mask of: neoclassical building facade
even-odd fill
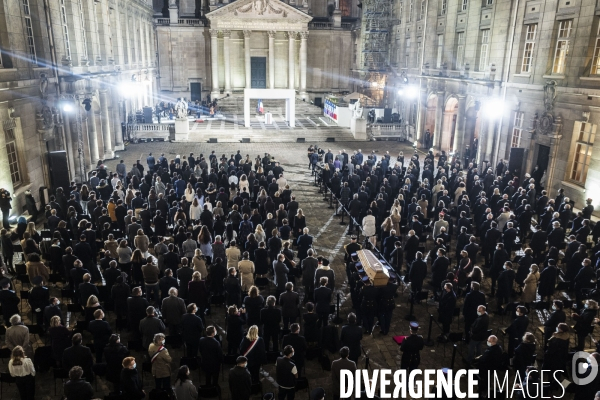
[[[115,157],[114,152],[123,148],[122,121],[144,105],[151,105],[152,93],[156,93],[156,47],[152,3],[145,0],[111,0],[99,2],[92,0],[0,0],[0,88],[0,119],[3,131],[0,135],[0,187],[8,189],[13,195],[13,215],[22,215],[26,192],[30,189],[40,208],[47,199],[40,197],[39,187],[53,188],[66,185],[72,180],[83,181],[99,160]],[[137,90],[123,91],[124,85]],[[122,93],[135,93],[131,97]]]
[[[177,13],[178,18],[156,18],[160,75],[160,89],[163,96],[170,98],[184,97],[191,100],[222,97],[241,91],[245,88],[278,88],[295,89],[302,98],[322,97],[326,93],[352,90],[351,70],[355,59],[355,35],[352,30],[355,25],[358,8],[349,0],[343,12],[337,9],[335,21],[328,17],[328,9],[319,3],[289,3],[276,0],[238,0],[231,3],[209,5],[210,10],[200,20],[181,15],[187,8],[186,1],[180,1],[177,9],[170,8],[171,13]],[[164,8],[156,7],[154,11],[158,12]]]

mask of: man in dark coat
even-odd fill
[[[556,265],[556,260],[552,259],[548,259],[548,265],[540,274],[538,289],[538,293],[540,296],[542,301],[547,298],[551,298],[555,290],[558,271]]]
[[[314,256],[314,252],[311,248],[307,252],[307,257],[301,261],[302,277],[302,281],[304,288],[305,294],[303,302],[306,303],[309,301],[313,301],[314,289],[314,280],[315,272],[318,267],[318,260]]]
[[[410,322],[410,335],[405,337],[400,346],[400,350],[402,351],[401,368],[406,370],[409,372],[418,368],[420,364],[420,352],[424,346],[424,341],[422,336],[418,334],[419,324],[416,322]]]
[[[133,336],[139,338],[139,324],[142,319],[146,317],[146,310],[149,304],[145,297],[142,297],[142,291],[140,287],[137,287],[132,290],[132,296],[127,299],[127,318],[130,331]]]
[[[478,359],[479,377],[479,382],[480,393],[487,393],[488,389],[488,373],[493,377],[493,371],[501,370],[503,366],[503,358],[502,356],[503,352],[501,347],[498,343],[498,338],[494,335],[490,335],[487,340],[488,345],[482,356]]]
[[[85,379],[89,382],[93,380],[93,373],[92,369],[93,363],[93,357],[90,348],[82,345],[82,335],[79,333],[75,333],[72,338],[72,346],[64,350],[62,360],[62,367],[68,370],[75,366],[80,366],[83,370]]]
[[[307,233],[309,233],[308,227],[303,229],[303,234],[297,238],[298,256],[300,262],[307,257],[307,252],[312,246],[313,241],[313,237]]]
[[[439,336],[439,340],[446,341],[449,333],[456,304],[456,296],[453,290],[453,285],[450,283],[445,283],[443,291],[438,307],[438,320],[442,325],[443,329],[443,333]]]
[[[512,262],[506,261],[504,264],[504,270],[500,274],[498,278],[498,289],[496,293],[497,303],[497,311],[500,315],[503,312],[502,307],[504,304],[508,302],[512,292],[514,280],[516,275],[512,268]]]
[[[550,339],[560,323],[564,323],[566,320],[566,315],[563,309],[563,302],[560,300],[554,300],[552,306],[552,311],[549,318],[548,317],[544,323],[544,344],[547,349],[549,339]]]
[[[245,356],[241,356],[236,359],[236,366],[230,369],[229,376],[229,387],[232,399],[249,400],[251,395],[252,382],[250,374],[246,367],[247,367],[248,360]]]
[[[20,313],[18,307],[20,303],[20,299],[13,290],[10,290],[10,280],[6,279],[2,279],[2,290],[0,290],[0,304],[2,307],[2,312],[5,326],[10,326],[10,318],[14,315]]]
[[[410,266],[409,275],[410,283],[411,281],[412,301],[414,302],[417,300],[418,296],[422,289],[424,280],[427,275],[427,263],[423,260],[423,256],[421,252],[417,252],[415,259]]]
[[[300,330],[300,324],[295,323],[290,326],[291,333],[283,337],[282,344],[282,348],[284,348],[288,345],[291,345],[294,349],[294,355],[292,358],[292,360],[296,366],[298,371],[298,376],[301,376],[303,374],[303,370],[305,363],[305,359],[307,347],[307,343],[304,337],[299,334]]]
[[[339,400],[340,396],[340,381],[341,371],[344,370],[350,371],[354,375],[356,368],[356,363],[348,359],[350,351],[348,347],[342,347],[339,351],[340,357],[338,360],[334,360],[331,365],[331,374],[334,392],[333,396],[334,400]]]
[[[588,293],[588,289],[594,288],[595,284],[591,281],[595,279],[596,275],[592,267],[592,263],[590,259],[586,258],[583,261],[582,265],[574,279],[574,287],[576,295],[576,305],[577,309],[579,309],[584,298]]]
[[[348,358],[358,364],[358,359],[361,353],[361,341],[363,336],[363,332],[362,327],[357,325],[357,321],[356,316],[353,312],[348,315],[348,324],[343,326],[341,330],[340,341],[340,345],[343,346],[348,347],[349,351],[349,355]]]
[[[474,357],[481,355],[481,345],[486,339],[488,335],[489,320],[489,316],[486,310],[486,305],[479,305],[476,312],[477,318],[472,322],[469,333],[470,339],[467,360],[470,364],[473,361]]]
[[[214,386],[218,385],[218,379],[221,368],[221,364],[223,360],[223,352],[221,348],[221,345],[215,337],[216,333],[216,329],[213,325],[206,328],[206,337],[201,338],[199,342],[199,350],[201,358],[201,365],[206,377],[206,385],[210,386]]]
[[[486,297],[484,293],[480,291],[480,284],[477,282],[471,282],[471,290],[467,294],[464,301],[463,308],[463,312],[465,324],[465,337],[468,342],[470,338],[470,334],[471,326],[478,317],[478,310],[479,306],[487,304]]]
[[[515,312],[516,316],[506,330],[506,334],[508,337],[508,355],[512,358],[514,354],[514,350],[522,340],[522,338],[526,331],[528,326],[529,321],[527,315],[527,308],[523,306],[518,306]]]
[[[275,307],[276,299],[273,295],[267,298],[267,306],[260,311],[260,321],[263,326],[263,340],[265,341],[265,345],[267,352],[269,349],[270,341],[273,341],[273,352],[278,352],[279,335],[280,331],[280,326],[282,319],[282,314],[281,310]]]
[[[198,353],[199,343],[200,338],[204,330],[204,325],[202,320],[196,313],[198,309],[194,303],[192,303],[187,306],[187,313],[181,317],[181,326],[182,338],[186,346],[186,357],[196,357]]]
[[[107,321],[103,320],[104,316],[104,312],[100,309],[99,309],[94,312],[94,320],[89,322],[88,327],[88,331],[92,334],[94,342],[94,347],[96,354],[96,363],[101,363],[104,349],[109,342],[109,339],[112,333],[112,329]]]
[[[326,286],[328,281],[327,277],[321,277],[320,282],[321,286],[314,291],[315,306],[315,310],[319,318],[317,325],[319,329],[324,326],[327,326],[330,310],[330,305],[332,297],[332,290]]]

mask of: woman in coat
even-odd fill
[[[232,268],[233,268],[237,269],[239,261],[240,261],[241,257],[241,253],[240,249],[236,246],[236,241],[232,240],[229,247],[227,248],[225,252],[227,261],[227,269]]]
[[[111,298],[114,305],[115,312],[117,316],[117,320],[121,320],[126,318],[127,314],[127,300],[131,295],[131,291],[130,286],[126,283],[127,275],[122,271],[121,276],[117,277],[115,283],[111,289]]]
[[[249,260],[249,254],[246,250],[243,254],[243,258],[238,264],[238,268],[240,276],[240,281],[242,289],[242,292],[247,292],[254,284],[254,279],[255,267],[253,262]]]
[[[401,231],[400,227],[401,217],[400,212],[398,208],[393,208],[393,210],[390,216],[392,224],[392,229],[394,229],[398,235]]]
[[[208,290],[200,272],[196,271],[192,275],[192,280],[188,284],[188,299],[189,303],[195,303],[202,318],[204,316],[204,312],[208,306]]]
[[[11,358],[8,364],[9,373],[16,381],[16,385],[20,395],[21,400],[34,400],[35,396],[35,376],[36,372],[31,358],[26,357],[23,348],[20,346],[16,346],[12,351]]]
[[[145,258],[149,255],[148,253],[149,247],[149,240],[148,236],[145,235],[143,229],[138,229],[137,234],[134,239],[134,246],[141,251]]]
[[[521,296],[521,302],[526,305],[527,305],[535,301],[536,295],[537,285],[539,281],[540,275],[538,271],[538,267],[536,264],[532,264],[529,270],[529,273],[523,282],[524,283],[523,292]]]
[[[165,335],[161,333],[154,334],[153,344],[152,342],[149,346],[148,352],[152,365],[152,374],[155,380],[156,389],[163,389],[169,391],[171,390],[170,378],[171,376],[171,368],[170,364],[172,359],[164,345],[165,343]]]
[[[198,391],[196,387],[193,383],[189,376],[190,375],[190,371],[187,365],[182,365],[179,369],[175,383],[173,389],[174,389],[177,400],[194,400],[198,399]]]
[[[264,341],[258,334],[258,328],[256,325],[252,325],[249,329],[247,335],[243,339],[239,347],[239,354],[246,357],[248,361],[247,367],[250,373],[253,383],[259,382],[259,373],[261,365],[266,362],[266,353]]]
[[[237,350],[242,340],[244,331],[244,326],[246,322],[246,318],[244,310],[238,310],[237,306],[233,305],[228,308],[228,314],[226,318],[226,326],[228,347],[227,354],[229,355],[233,355],[237,353]]]
[[[376,238],[376,219],[371,210],[367,210],[367,215],[363,218],[362,223],[362,232],[366,239],[370,241],[371,245],[374,247],[377,241]],[[395,231],[398,232],[400,231]]]
[[[64,350],[72,345],[71,340],[72,332],[68,330],[65,326],[61,324],[61,318],[56,315],[51,318],[49,331],[51,340],[52,356],[56,364],[61,365]]]
[[[120,379],[122,368],[122,362],[129,354],[127,347],[120,343],[120,336],[116,334],[112,334],[109,339],[109,344],[104,348],[103,355],[107,366],[106,379],[114,385],[114,392],[120,392]]]
[[[28,256],[28,260],[26,264],[26,268],[29,278],[31,285],[34,277],[41,276],[43,279],[44,284],[48,284],[49,274],[49,270],[46,266],[41,260],[39,254],[33,253]]]
[[[243,301],[243,307],[245,308],[246,320],[248,326],[256,325],[260,325],[260,310],[265,306],[265,301],[262,295],[260,295],[259,290],[256,286],[251,286],[248,291],[248,296],[245,297]]]
[[[192,264],[194,271],[196,271],[200,272],[201,276],[206,277],[208,277],[208,271],[206,265],[206,260],[202,253],[201,249],[197,249],[196,248],[194,257],[192,259]]]

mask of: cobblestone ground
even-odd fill
[[[119,152],[118,156],[126,161],[129,170],[136,159],[141,159],[144,165],[148,151],[157,156],[164,152],[168,158],[193,152],[197,156],[201,153],[207,156],[213,149],[218,154],[231,154],[240,149],[243,155],[248,154],[253,158],[265,152],[275,155],[285,169],[285,175],[307,218],[307,225],[315,239],[315,246],[318,253],[329,258],[336,275],[336,292],[340,294],[342,301],[340,316],[344,319],[350,310],[350,300],[346,301],[347,289],[343,258],[343,247],[349,240],[345,233],[348,226],[340,224],[341,220],[323,199],[323,195],[319,193],[309,170],[306,153],[309,144],[288,143],[284,144],[252,143],[248,144],[168,143],[153,143],[128,145],[127,151]],[[379,335],[379,329],[374,329],[374,335],[365,335],[362,344],[369,357],[371,367],[397,369],[400,364],[398,347],[393,340],[393,336],[408,334],[408,323],[404,317],[409,313],[408,296],[401,288],[399,290],[389,336]],[[445,345],[435,342],[434,346],[425,348],[422,352],[421,369],[451,367],[453,348],[451,342]],[[316,359],[306,363],[306,372],[311,388],[322,387],[329,393],[328,399],[332,394],[330,372],[324,372]],[[59,395],[54,395],[54,384],[52,371],[36,375],[36,399],[60,399],[61,382],[56,380]],[[388,150],[393,157],[400,151],[410,154],[413,150],[408,146],[394,142],[359,143],[365,155],[374,150],[380,154]],[[437,317],[436,305],[424,302],[415,306],[413,313],[422,327],[421,334],[426,338],[430,313]],[[273,364],[264,366],[262,374],[263,392],[276,392],[274,381],[275,368]],[[345,148],[349,153],[358,147],[356,143],[317,143],[320,147],[331,148],[334,153]],[[102,398],[110,392],[110,386],[103,377],[98,377],[94,385],[97,397]],[[214,310],[208,321],[222,328],[225,323],[224,310]],[[458,343],[455,368],[466,368],[461,356],[466,353],[466,346]],[[15,384],[3,386],[3,395],[10,399],[18,398]],[[499,327],[506,326],[509,318],[493,317],[491,327],[495,334]],[[229,398],[227,369],[221,383],[223,400]],[[149,373],[144,373],[144,384],[147,394],[154,386],[154,382]],[[463,332],[463,317],[452,324],[452,332]],[[537,332],[538,318],[534,317],[529,330],[535,333],[541,343],[541,335]],[[168,349],[176,362],[182,357],[182,349]],[[434,321],[431,334],[434,340],[442,331]],[[139,352],[133,352],[140,366],[143,354]],[[118,160],[111,160],[106,163],[112,171]],[[200,383],[198,373],[194,371],[193,379],[196,386]],[[364,356],[359,360],[359,368],[364,368],[366,360]],[[38,345],[43,345],[44,340],[32,335],[32,340],[36,339]],[[31,315],[25,301],[23,314]],[[52,295],[59,296],[58,288],[51,288]],[[87,332],[83,342],[91,342],[91,336]],[[308,395],[304,392],[297,394],[298,399]],[[77,316],[72,316],[70,322],[72,327]],[[4,360],[3,372],[7,370],[7,360]],[[173,362],[174,373],[180,364]],[[338,354],[330,355],[331,359],[337,358]],[[489,280],[485,290],[489,293]],[[540,346],[537,354],[542,354]],[[122,336],[126,339],[127,331]]]

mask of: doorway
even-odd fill
[[[200,101],[202,100],[201,91],[201,83],[190,83],[190,93],[191,91],[190,100],[193,102],[197,100]]]
[[[539,168],[540,173],[542,173],[547,170],[549,159],[550,147],[548,146],[542,145],[538,145],[538,150],[536,164]]]
[[[266,89],[266,57],[251,57],[251,88]],[[274,70],[269,72],[274,73]]]

